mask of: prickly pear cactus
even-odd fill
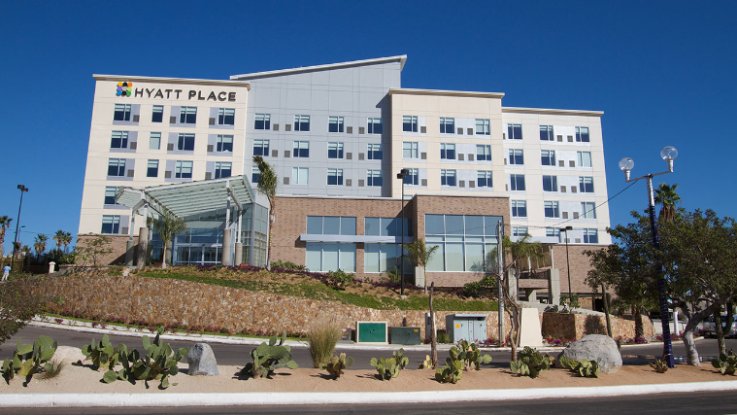
[[[16,374],[25,379],[23,386],[27,386],[34,374],[39,373],[50,368],[49,361],[53,356],[57,348],[57,342],[48,336],[40,336],[31,344],[18,344],[12,358],[4,361],[0,372],[8,384],[14,378]]]
[[[376,369],[378,373],[378,377],[382,380],[389,380],[398,376],[401,370],[405,368],[409,363],[409,359],[405,356],[403,348],[394,352],[392,356],[387,358],[372,358],[370,361],[370,365]]]
[[[332,375],[335,380],[344,374],[344,370],[352,365],[353,361],[352,357],[348,357],[345,353],[341,353],[339,356],[333,355],[328,362],[326,366],[328,373]]]
[[[268,343],[263,342],[251,352],[252,361],[247,363],[241,371],[241,376],[259,378],[264,377],[271,378],[274,373],[275,369],[287,367],[286,368],[294,369],[298,367],[297,363],[293,360],[290,347],[283,345],[285,338],[283,334],[281,338],[271,337]]]
[[[510,362],[510,370],[515,373],[521,376],[528,376],[532,378],[538,377],[542,371],[550,368],[553,360],[550,356],[545,355],[530,347],[525,347],[521,352],[520,350],[517,360]]]
[[[91,343],[83,346],[81,349],[82,353],[86,356],[86,360],[92,360],[92,369],[99,370],[100,367],[105,366],[107,370],[113,370],[117,364],[119,356],[109,339],[109,337],[106,333],[98,343],[94,338]]]

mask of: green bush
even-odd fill
[[[464,297],[471,298],[477,298],[481,297],[485,295],[489,296],[494,292],[497,285],[496,278],[492,276],[486,275],[482,279],[478,281],[470,282],[464,285],[461,292]]]
[[[307,336],[310,355],[312,359],[314,368],[324,368],[328,361],[332,355],[336,345],[342,334],[341,328],[333,321],[326,321],[316,322],[310,329]]]
[[[4,283],[0,289],[0,345],[8,339],[24,326],[33,316],[42,311],[41,305],[43,300],[38,295],[33,293],[33,286],[40,281],[42,284],[43,279],[33,278],[20,278],[16,272],[8,281]]]
[[[343,290],[354,281],[353,276],[339,269],[337,270],[328,272],[326,276],[326,284],[330,287],[336,290]]]
[[[443,344],[453,343],[449,335],[446,330],[439,329],[438,331],[437,329],[437,342]]]
[[[290,261],[277,260],[271,263],[271,269],[283,270],[300,271],[307,271],[306,266],[297,264]]]

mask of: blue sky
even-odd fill
[[[712,208],[721,215],[736,217],[737,174],[735,124],[737,120],[737,1],[480,1],[476,2],[396,1],[239,1],[198,2],[0,1],[0,77],[3,98],[0,102],[0,138],[2,157],[0,167],[0,214],[16,218],[19,195],[16,185],[21,182],[31,189],[24,197],[22,242],[30,245],[36,233],[54,234],[57,228],[77,232],[93,94],[92,73],[224,79],[235,74],[403,54],[409,55],[402,77],[404,87],[506,92],[504,106],[604,110],[603,125],[609,195],[614,195],[626,186],[616,164],[623,155],[635,158],[635,175],[665,169],[658,152],[665,145],[676,145],[680,151],[675,174],[659,178],[658,182],[678,183],[684,208]],[[630,210],[647,207],[645,183],[634,186],[610,202],[612,224],[628,222]]]

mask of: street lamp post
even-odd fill
[[[568,294],[569,294],[568,298],[569,306],[572,307],[572,292],[571,281],[570,264],[569,260],[568,237],[567,231],[572,230],[572,226],[567,226],[558,230],[565,232],[565,238],[566,260],[567,268],[568,290]]]
[[[17,252],[19,245],[19,227],[21,219],[21,213],[23,198],[24,193],[30,191],[26,186],[22,184],[18,184],[17,188],[20,192],[20,199],[18,213],[16,222],[16,226],[14,239],[13,246],[13,253],[11,261],[11,268],[15,269],[15,260]]]
[[[396,177],[402,181],[401,190],[401,207],[400,212],[401,232],[401,236],[400,253],[400,296],[404,296],[404,257],[405,229],[404,200],[405,198],[404,194],[405,186],[404,178],[409,174],[409,170],[405,168],[402,168]]]
[[[655,249],[659,249],[659,241],[655,217],[655,204],[653,184],[653,177],[661,175],[673,173],[674,169],[674,161],[678,155],[678,150],[672,146],[665,146],[660,153],[661,157],[667,164],[668,170],[663,172],[646,174],[646,175],[632,179],[630,173],[634,166],[634,160],[628,157],[621,159],[619,163],[619,168],[624,172],[626,183],[635,182],[643,179],[647,179],[648,201],[648,209],[652,239],[652,243]],[[658,286],[659,302],[664,345],[663,356],[670,368],[675,367],[670,329],[668,322],[669,318],[665,276],[662,265],[656,257],[655,262],[656,268],[660,274],[658,281]]]

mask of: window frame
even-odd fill
[[[217,122],[218,125],[223,125],[234,126],[235,122],[235,108],[220,107],[219,109],[218,107]]]
[[[481,119],[477,118],[476,120],[475,118],[475,127],[474,134],[477,135],[490,135],[490,119]]]
[[[254,113],[254,130],[270,130],[271,128],[270,123],[271,113]]]
[[[294,122],[293,131],[308,132],[310,131],[310,124],[311,122],[310,115],[302,114],[294,114]]]
[[[478,188],[493,188],[493,175],[492,171],[488,170],[478,170],[477,173],[477,184],[476,184]]]
[[[328,116],[328,133],[343,133],[345,128],[345,123],[344,116]]]
[[[146,177],[150,178],[154,178],[158,177],[158,172],[160,163],[158,159],[148,159],[147,162],[147,170]],[[155,162],[155,166],[152,167],[152,162]]]
[[[266,139],[253,139],[253,155],[256,156],[268,157],[270,150],[270,140]]]
[[[439,128],[440,134],[456,134],[455,127],[455,117],[440,117],[439,122]]]
[[[343,169],[335,168],[328,168],[326,176],[327,178],[327,186],[343,186],[344,180],[344,173]]]
[[[180,124],[196,124],[197,116],[197,106],[181,106],[180,109]]]
[[[403,128],[402,131],[407,132],[418,133],[418,116],[414,115],[403,115],[403,119],[402,124]]]
[[[383,121],[381,117],[367,117],[367,134],[383,134]]]
[[[510,174],[510,191],[526,191],[526,180],[524,174]]]
[[[457,187],[457,170],[453,169],[441,169],[441,186],[450,187]]]
[[[524,149],[520,149],[510,148],[508,151],[508,165],[524,165]]]
[[[559,201],[544,201],[544,218],[553,218],[557,219],[560,218],[560,205]]]
[[[176,160],[175,165],[174,178],[179,179],[191,179],[193,175],[193,161],[189,160]]]
[[[543,141],[555,141],[554,129],[554,125],[541,125],[539,126],[540,132],[540,140]]]
[[[310,145],[309,141],[305,140],[294,140],[293,145],[292,158],[309,158]]]
[[[508,123],[507,126],[507,139],[512,140],[522,140],[523,138],[522,124],[518,123]],[[515,133],[519,132],[519,134]]]

